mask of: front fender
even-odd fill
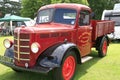
[[[62,44],[56,48],[54,50],[49,56],[43,58],[39,63],[41,66],[46,67],[51,67],[52,69],[56,67],[60,67],[61,63],[62,60],[66,52],[71,49],[75,49],[74,48],[78,50],[76,45],[72,43],[66,43]]]
[[[10,48],[5,50],[4,56],[11,57],[9,58],[14,58],[14,46],[13,46]]]

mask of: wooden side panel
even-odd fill
[[[98,20],[92,20],[91,23],[92,28],[93,26],[92,37],[92,41],[94,41],[98,38],[96,37],[100,37],[104,35],[109,34],[114,32],[114,22],[113,21],[109,21],[101,20],[102,21]]]

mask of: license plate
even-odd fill
[[[0,62],[13,63],[13,59],[6,56],[0,56]]]

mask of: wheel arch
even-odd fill
[[[13,46],[10,48],[5,50],[4,56],[11,57],[9,58],[14,58],[14,46]]]
[[[108,45],[108,47],[110,42],[111,42],[109,37],[107,35],[104,37],[106,37]]]
[[[67,51],[73,50],[74,52],[75,50],[75,54],[77,58],[77,63],[81,63],[80,53],[78,48],[77,48],[76,44],[72,43],[64,43],[60,45],[55,48],[54,49],[52,53],[48,55],[43,58],[41,58],[43,59],[39,61],[38,64],[44,67],[51,67],[52,69],[58,67],[62,66],[61,65],[61,61],[62,62],[64,56],[66,55]],[[42,53],[43,56],[45,53]]]
[[[69,49],[65,52],[63,58],[66,54],[67,56],[67,52],[72,51],[74,51],[77,59],[77,63],[80,64],[81,64],[81,57],[80,52],[77,47],[73,46],[74,47],[67,48]]]

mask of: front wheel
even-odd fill
[[[69,51],[64,57],[62,63],[61,67],[60,67],[56,69],[55,68],[54,79],[57,80],[72,80],[73,77],[76,69],[77,59],[76,61],[76,56],[74,51]]]
[[[100,45],[98,51],[100,57],[102,57],[106,56],[107,52],[108,44],[107,38],[105,37],[104,36],[100,42]]]

